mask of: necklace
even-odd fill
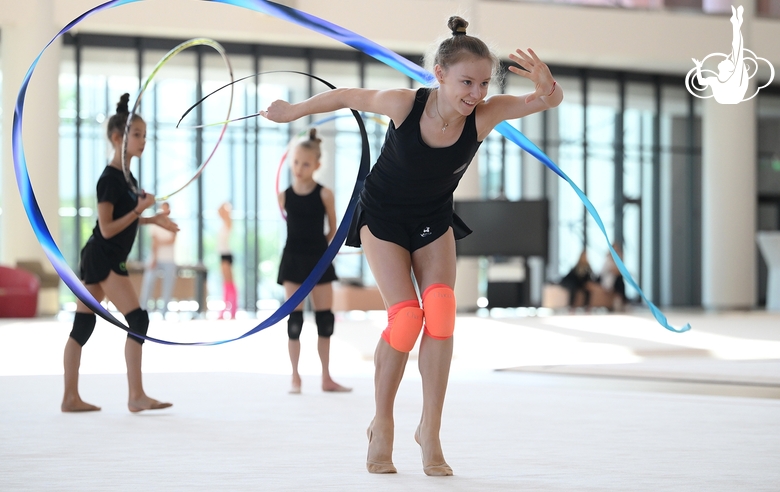
[[[440,119],[442,120],[443,124],[441,131],[444,133],[448,127],[449,123],[445,121],[443,117],[441,115],[438,109],[438,89],[436,92],[436,98],[434,102],[436,112]]]

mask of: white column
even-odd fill
[[[2,139],[2,215],[0,219],[0,263],[13,266],[19,259],[39,259],[46,268],[51,268],[32,230],[22,205],[13,167],[11,134],[14,110],[17,94],[24,76],[37,55],[57,31],[54,21],[54,0],[26,0],[11,19],[2,25],[1,53],[3,78],[2,89]],[[24,145],[30,177],[39,205],[55,240],[59,238],[59,184],[58,177],[59,157],[58,153],[59,135],[59,85],[60,43],[54,43],[39,63],[29,86],[25,101],[24,124]]]
[[[480,296],[479,282],[480,274],[479,258],[473,257],[462,257],[457,259],[457,274],[455,288],[455,292],[459,311],[473,311],[477,309],[477,300]],[[479,185],[479,159],[477,154],[461,180],[454,194],[454,200],[476,200],[480,198]]]
[[[545,198],[544,174],[547,170],[546,166],[527,152],[522,152],[522,200],[540,200]],[[529,291],[529,298],[531,305],[541,305],[542,291],[545,280],[544,259],[539,257],[526,258],[526,281]],[[543,131],[542,127],[544,120],[541,113],[532,118],[526,118],[522,120],[522,132],[533,141],[537,143],[541,142]]]
[[[703,150],[702,191],[702,304],[707,308],[723,309],[734,308],[749,308],[755,306],[757,297],[756,248],[756,211],[757,205],[756,122],[755,99],[737,104],[721,104],[710,98],[704,103],[702,136]],[[743,2],[745,7],[744,22],[741,29],[746,48],[750,48],[750,29],[754,19],[754,3],[748,0]]]

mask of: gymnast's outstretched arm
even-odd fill
[[[339,88],[323,92],[299,103],[292,104],[286,101],[280,100],[275,101],[264,111],[260,111],[260,115],[271,121],[282,123],[293,121],[308,115],[331,112],[341,109],[348,108],[355,110],[382,114],[391,118],[397,126],[401,124],[411,110],[414,101],[415,91],[410,89],[377,90],[357,88]]]

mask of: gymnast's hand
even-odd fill
[[[276,100],[270,104],[266,110],[258,112],[260,115],[271,121],[279,123],[286,123],[297,119],[294,113],[293,107],[289,102],[282,100]]]
[[[152,217],[149,218],[149,222],[172,232],[179,232],[180,229],[178,225],[169,219],[170,210],[165,211],[161,211]]]
[[[550,95],[553,91],[555,81],[547,65],[540,60],[533,50],[529,48],[527,54],[518,48],[516,52],[509,55],[510,59],[517,63],[521,68],[510,66],[509,70],[516,74],[528,79],[534,83],[535,87],[535,91],[526,98],[525,102],[528,103],[540,97]]]
[[[140,214],[141,213],[148,208],[154,205],[155,201],[155,198],[153,194],[144,192],[142,189],[138,196],[135,211]]]

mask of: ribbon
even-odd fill
[[[142,0],[114,0],[103,4],[88,11],[77,18],[60,31],[44,48],[34,61],[24,78],[15,104],[12,132],[12,149],[17,182],[24,208],[35,234],[54,268],[76,297],[98,315],[118,327],[129,332],[129,328],[120,322],[95,299],[70,268],[48,229],[33,191],[27,167],[23,143],[23,126],[24,102],[30,80],[39,61],[46,49],[56,40],[89,16],[102,10]],[[299,289],[273,313],[254,328],[235,338],[215,341],[195,342],[177,342],[133,334],[150,341],[167,345],[219,345],[247,337],[281,321],[300,304],[314,287],[332,261],[345,240],[356,207],[359,194],[370,168],[370,154],[368,137],[362,117],[355,111],[351,111],[358,125],[362,141],[362,154],[357,178],[348,207],[329,247]],[[313,75],[301,73],[322,83],[332,89],[336,89],[333,85],[323,79]]]
[[[233,103],[234,92],[232,83],[234,79],[232,66],[223,46],[216,41],[206,38],[195,38],[182,43],[172,49],[160,59],[149,75],[139,91],[134,104],[128,116],[124,131],[121,158],[122,169],[129,187],[137,195],[141,194],[130,178],[130,171],[126,156],[127,152],[127,138],[133,121],[141,104],[141,100],[146,90],[154,78],[166,63],[184,50],[197,46],[208,46],[214,49],[222,58],[226,66],[231,82],[231,89],[226,118],[216,142],[208,156],[200,165],[192,177],[182,185],[173,191],[164,195],[155,197],[157,202],[165,201],[182,190],[199,177],[216,152],[227,130]]]
[[[24,100],[31,76],[45,49],[58,38],[88,17],[99,11],[143,0],[113,0],[95,7],[78,17],[59,32],[36,58],[25,77],[18,95],[14,113],[12,144],[17,183],[27,215],[40,242],[55,269],[74,293],[97,314],[123,329],[128,330],[97,302],[86,290],[64,260],[46,225],[34,196],[27,171],[22,141],[22,124]],[[397,54],[353,32],[307,13],[266,0],[201,0],[225,4],[248,9],[293,23],[324,35],[352,47],[421,83],[428,84],[433,81],[433,75]],[[572,180],[543,152],[525,136],[506,122],[502,122],[496,128],[502,135],[528,152],[569,183],[594,219],[605,237],[611,254],[625,281],[635,289],[647,304],[656,320],[666,329],[676,332],[683,332],[690,329],[689,323],[679,329],[671,326],[658,308],[645,296],[612,246],[600,217],[592,203]],[[243,335],[234,339],[214,342],[195,342],[188,345],[217,344],[239,339],[257,332],[281,320],[304,298],[308,291],[299,296],[307,285],[311,289],[316,281],[312,276],[324,273],[324,268],[318,269],[327,257],[333,254],[332,247],[338,248],[345,239],[348,225],[347,217],[351,219],[357,199],[357,193],[368,171],[368,145],[365,128],[358,114],[353,111],[361,131],[363,139],[363,154],[356,184],[349,207],[329,249],[299,290],[265,321]],[[168,344],[180,344],[148,337],[149,340]]]
[[[422,68],[397,54],[353,32],[310,14],[266,0],[207,0],[246,8],[288,21],[324,35],[356,49],[395,69],[420,83],[429,84],[434,80],[434,76]],[[627,283],[634,288],[645,302],[656,320],[665,328],[674,332],[684,332],[690,330],[690,323],[678,328],[671,326],[663,313],[644,294],[613,247],[599,214],[591,202],[581,189],[539,148],[519,131],[505,121],[494,128],[509,140],[531,154],[568,183],[572,187],[603,234],[616,265]]]

